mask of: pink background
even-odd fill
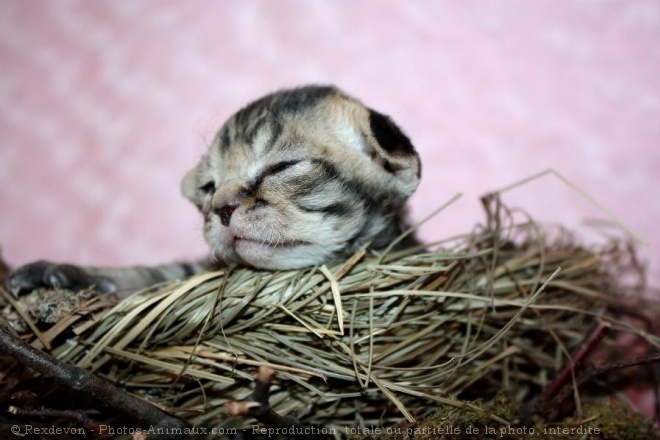
[[[429,241],[469,230],[481,217],[478,196],[550,167],[557,169],[617,214],[651,243],[642,250],[650,258],[653,281],[659,281],[660,201],[654,193],[660,181],[660,6],[659,1],[436,1],[214,2],[44,1],[3,0],[0,4],[0,243],[4,257],[14,265],[41,258],[88,264],[156,263],[205,255],[200,219],[192,206],[179,195],[179,179],[205,149],[215,129],[233,112],[249,101],[275,89],[307,83],[334,83],[392,117],[406,130],[421,153],[424,165],[423,182],[412,203],[413,218],[420,219],[460,191],[463,199],[423,228],[422,237]],[[546,221],[557,221],[572,227],[599,213],[556,179],[546,178],[513,193],[506,199]]]
[[[85,264],[146,264],[204,256],[200,220],[193,206],[179,196],[179,180],[204,151],[215,130],[228,116],[249,101],[275,89],[307,83],[334,83],[395,119],[410,136],[423,157],[423,182],[412,202],[412,216],[419,220],[460,191],[466,196],[423,228],[421,236],[428,241],[467,231],[482,218],[478,196],[546,169],[555,168],[615,213],[651,243],[641,250],[651,262],[651,282],[660,286],[660,200],[657,195],[660,178],[660,2],[656,1],[378,1],[65,1],[0,1],[0,244],[4,258],[15,265],[42,258]],[[505,200],[530,211],[540,220],[578,227],[585,218],[600,217],[599,212],[558,181],[548,177],[510,194]]]
[[[466,196],[423,228],[422,237],[428,241],[467,231],[482,218],[478,196],[550,167],[558,170],[614,212],[650,242],[642,251],[652,262],[652,281],[660,281],[660,201],[653,192],[660,181],[660,3],[656,1],[437,1],[227,2],[40,1],[4,0],[0,4],[0,243],[4,257],[14,265],[42,258],[88,264],[156,263],[205,255],[200,219],[192,206],[179,195],[179,180],[205,149],[215,130],[230,114],[249,101],[275,89],[307,83],[334,83],[400,122],[419,150],[424,164],[422,185],[412,202],[412,216],[419,220],[459,191]],[[574,227],[600,213],[555,179],[546,178],[508,195],[506,200],[531,211],[538,218]]]

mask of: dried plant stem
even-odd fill
[[[4,326],[0,326],[0,350],[13,357],[22,364],[34,370],[90,397],[147,425],[166,430],[188,428],[188,424],[184,421],[165,412],[115,387],[86,370],[60,361],[49,355],[30,346],[11,334]],[[184,437],[165,435],[157,438],[164,438],[178,439]]]
[[[540,399],[539,403],[543,405],[555,396],[563,388],[568,384],[570,377],[574,377],[576,370],[580,368],[587,356],[593,352],[603,338],[609,331],[612,327],[610,323],[599,322],[586,338],[584,342],[579,346],[577,350],[546,388]]]
[[[578,387],[604,374],[614,371],[634,366],[656,363],[660,363],[660,352],[653,354],[634,358],[606,364],[602,365],[592,365],[585,369],[579,376],[576,381],[576,386]],[[571,384],[565,384],[563,388],[551,399],[546,402],[544,406],[546,408],[555,407],[565,400],[571,392],[572,388]]]
[[[100,414],[100,412],[96,410],[65,410],[43,409],[29,409],[19,408],[15,406],[9,406],[8,411],[10,414],[21,417],[43,418],[54,419],[68,419],[76,421],[90,430],[99,431],[99,424],[90,418],[90,416]]]
[[[303,440],[321,440],[332,438],[316,432],[311,426],[301,424],[299,420],[294,417],[288,416],[282,416],[272,409],[270,405],[270,386],[275,373],[274,369],[262,365],[255,376],[255,387],[253,392],[244,401],[238,402],[229,402],[225,404],[231,416],[252,417],[265,425],[264,434],[269,437],[273,434],[283,433],[292,438]]]

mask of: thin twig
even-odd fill
[[[101,413],[96,410],[66,410],[44,409],[29,409],[19,408],[15,406],[9,406],[8,411],[11,414],[20,417],[47,418],[52,419],[68,419],[76,421],[90,430],[99,431],[99,424],[90,418],[90,415],[96,415]]]
[[[566,364],[555,377],[547,386],[538,403],[542,405],[553,397],[568,383],[569,379],[581,365],[589,354],[593,352],[603,338],[609,331],[612,327],[610,323],[600,322],[588,335],[575,353],[571,357]]]
[[[229,415],[234,416],[253,417],[265,426],[262,433],[269,437],[273,435],[282,434],[288,437],[303,440],[321,440],[333,437],[324,435],[321,430],[309,425],[302,424],[297,418],[290,416],[282,416],[272,409],[269,402],[270,396],[270,386],[275,372],[272,368],[261,366],[255,376],[255,388],[251,394],[243,401],[239,402],[228,402],[226,405]]]
[[[624,360],[603,365],[592,365],[585,369],[576,380],[576,386],[580,386],[604,374],[614,371],[634,366],[655,363],[660,363],[660,352],[653,354]],[[570,393],[572,387],[567,383],[555,396],[544,404],[545,408],[555,407],[565,400]]]
[[[0,326],[0,351],[14,357],[17,361],[41,374],[95,399],[100,402],[146,425],[152,426],[157,429],[161,428],[165,432],[185,431],[189,426],[185,421],[166,413],[144,401],[137,398],[124,391],[120,390],[86,370],[73,365],[67,364],[41,351],[34,348],[12,335],[4,326]],[[149,438],[170,439],[181,439],[186,437],[178,434],[155,435]]]

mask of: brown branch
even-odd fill
[[[48,354],[32,347],[11,334],[4,326],[0,325],[0,350],[15,358],[20,363],[62,384],[87,395],[139,422],[164,432],[186,431],[189,426],[185,421],[169,414],[144,401],[139,399],[124,391],[120,390],[86,370],[76,366],[64,363]],[[174,434],[153,435],[149,438],[170,439],[182,439],[186,436]]]
[[[10,414],[22,417],[51,418],[55,418],[68,419],[76,421],[88,429],[99,432],[99,424],[90,418],[89,415],[101,414],[96,410],[66,410],[44,409],[29,409],[19,408],[15,406],[9,406],[8,411]]]
[[[289,416],[282,416],[272,409],[269,402],[270,396],[270,385],[274,376],[275,372],[272,368],[261,366],[255,376],[255,389],[246,399],[240,402],[229,402],[225,404],[229,414],[233,416],[252,417],[264,425],[264,434],[270,437],[274,434],[279,433],[292,438],[304,440],[321,440],[332,437],[321,434],[313,426],[301,424],[297,418]]]
[[[571,357],[563,368],[559,371],[555,377],[547,386],[539,401],[542,406],[550,399],[554,397],[560,390],[568,384],[570,379],[574,373],[581,365],[589,354],[593,352],[603,338],[610,330],[612,326],[610,323],[604,323],[600,322],[592,330]]]
[[[585,370],[578,382],[581,383],[588,381],[596,377],[609,372],[633,366],[656,363],[660,363],[660,352],[654,354],[637,357],[632,359],[628,359],[603,365],[593,366]]]
[[[576,386],[578,387],[604,374],[633,366],[655,363],[660,363],[660,352],[655,354],[643,356],[602,365],[591,365],[580,374],[576,381]],[[572,390],[571,384],[565,384],[563,388],[554,397],[543,404],[544,408],[549,408],[557,406],[569,396]]]

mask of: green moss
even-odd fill
[[[591,405],[584,408],[582,419],[587,420],[589,425],[597,427],[601,430],[599,439],[612,439],[643,440],[660,438],[660,432],[654,428],[653,423],[639,414],[631,414],[619,404],[611,403],[605,403],[597,405]],[[577,424],[581,422],[571,419],[567,419],[566,424]]]
[[[438,408],[430,415],[414,423],[404,422],[389,428],[373,429],[367,434],[349,436],[349,440],[426,440],[463,439],[467,440],[496,439],[519,440],[532,438],[542,440],[647,440],[660,439],[660,433],[649,420],[638,414],[631,414],[619,404],[613,403],[594,404],[583,407],[582,417],[572,416],[559,421],[546,421],[536,417],[533,426],[506,425],[496,421],[490,416],[495,415],[504,419],[516,421],[519,408],[504,394],[499,394],[486,409],[481,409],[473,403],[461,407],[443,406]]]

